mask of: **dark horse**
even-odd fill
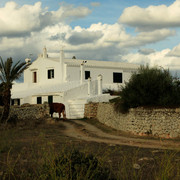
[[[51,103],[50,105],[49,103],[50,109],[51,118],[52,116],[53,118],[53,114],[54,112],[59,113],[59,120],[61,116],[61,112],[63,115],[63,119],[66,119],[65,109],[65,105],[61,103]]]

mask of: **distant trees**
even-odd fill
[[[165,107],[176,106],[180,105],[180,83],[177,79],[173,78],[170,74],[168,70],[166,70],[158,68],[149,68],[149,66],[141,66],[138,71],[137,73],[133,74],[128,83],[126,83],[125,87],[123,87],[121,93],[120,91],[120,96],[119,100],[117,100],[115,104],[116,110],[119,110],[126,111],[130,108],[133,108],[141,106],[156,106]]]
[[[4,106],[3,113],[1,119],[0,119],[2,124],[3,123],[7,121],[8,119],[10,107],[11,94],[11,90],[14,79],[15,80],[19,78],[23,72],[29,65],[24,62],[22,62],[18,61],[17,63],[13,64],[12,58],[8,58],[4,63],[1,57],[0,58],[0,73],[1,89],[1,93]]]

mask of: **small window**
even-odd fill
[[[37,83],[37,72],[33,72],[33,83]]]
[[[48,69],[48,79],[53,79],[54,77],[54,69],[50,69],[49,71]]]
[[[20,105],[20,99],[12,99],[11,101],[11,105]]]
[[[113,83],[122,83],[122,73],[118,73],[114,72],[113,75]]]
[[[53,103],[53,96],[48,96],[48,102],[49,104]]]
[[[37,104],[42,104],[42,97],[37,97]]]
[[[90,71],[85,71],[85,79],[88,79],[90,76]]]
[[[11,105],[14,105],[14,99],[11,100]]]

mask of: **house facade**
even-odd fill
[[[30,59],[26,59],[26,63],[31,63],[28,69],[24,71],[24,83],[14,83],[12,90],[12,104],[16,104],[20,105],[25,103],[36,104],[40,104],[46,102],[50,103],[53,102],[60,102],[65,104],[66,108],[66,113],[68,118],[83,118],[84,114],[84,104],[88,102],[108,102],[112,97],[108,94],[103,94],[103,90],[108,89],[112,89],[117,90],[127,82],[128,82],[133,72],[136,72],[139,66],[134,64],[106,61],[87,60],[77,59],[66,59],[63,50],[60,51],[60,58],[54,58],[48,57],[47,50],[48,49],[44,48],[43,53],[39,55],[37,59],[32,63]]]

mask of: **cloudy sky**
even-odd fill
[[[97,1],[89,0],[70,0],[66,1],[54,0],[45,0],[41,1],[31,0],[13,0],[15,1],[0,0],[0,56],[4,59],[11,56],[15,60],[23,60],[31,54],[31,58],[34,59],[41,53],[44,46],[46,46],[50,56],[57,57],[60,49],[63,45],[65,51],[65,55],[68,59],[76,55],[76,58],[128,62],[142,64],[148,64],[152,66],[161,66],[165,68],[170,68],[170,70],[180,70],[180,0],[101,0]]]

